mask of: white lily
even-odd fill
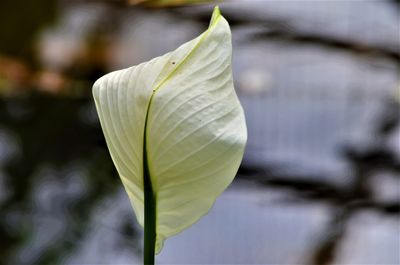
[[[93,87],[93,94],[101,124],[111,156],[128,194],[139,224],[145,227],[145,253],[152,250],[146,250],[146,245],[152,245],[153,251],[160,252],[165,239],[180,232],[194,223],[209,211],[216,199],[231,182],[236,174],[242,159],[247,138],[247,134],[244,113],[233,87],[231,63],[232,45],[229,25],[216,6],[213,13],[209,28],[197,38],[182,45],[174,51],[136,66],[110,73],[97,80]]]

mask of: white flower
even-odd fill
[[[242,159],[247,138],[247,134],[244,114],[233,86],[231,63],[232,45],[229,25],[216,7],[213,14],[209,28],[197,38],[182,45],[174,51],[136,66],[110,73],[97,80],[93,87],[93,93],[102,127],[111,156],[127,192],[139,223],[144,226],[144,219],[146,175],[148,179],[155,202],[156,253],[160,252],[165,239],[182,231],[208,212],[219,195],[232,181],[237,171]]]

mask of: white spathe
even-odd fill
[[[151,181],[156,203],[156,252],[159,253],[165,239],[182,231],[207,213],[220,193],[231,183],[241,162],[247,138],[247,133],[244,113],[233,87],[231,63],[232,48],[229,24],[221,15],[218,8],[215,8],[209,28],[197,38],[184,44],[174,51],[136,66],[110,73],[97,80],[93,87],[93,94],[101,124],[111,156],[127,192],[139,223],[144,227],[143,156],[147,155]],[[147,150],[143,150],[143,144],[146,136]]]

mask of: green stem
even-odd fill
[[[149,105],[147,111],[145,123],[144,133],[143,152],[143,156],[144,194],[144,258],[144,265],[155,265],[155,254],[156,232],[156,202],[151,180],[147,154],[147,121],[152,100],[154,93],[153,93],[150,99]]]
[[[154,265],[155,247],[156,234],[155,227],[155,201],[154,196],[151,185],[150,179],[150,175],[148,174],[148,170],[145,170],[144,177],[144,188],[145,210],[144,208],[145,213],[144,222],[145,222],[144,229],[144,265]]]

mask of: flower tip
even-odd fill
[[[213,11],[211,20],[210,25],[210,26],[214,24],[221,15],[221,13],[218,5],[216,6],[215,6]]]
[[[217,5],[214,7],[213,14],[216,13],[220,15],[221,11],[220,13],[220,9],[218,5]]]

